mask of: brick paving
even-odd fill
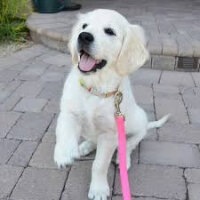
[[[44,47],[40,45],[35,45],[30,48],[14,53],[8,57],[0,58],[0,157],[0,199],[15,200],[86,200],[90,181],[91,164],[94,157],[94,153],[76,162],[73,166],[59,171],[53,161],[53,150],[55,142],[55,130],[56,120],[59,109],[59,101],[64,80],[70,70],[71,56]],[[170,72],[158,70],[152,70],[143,68],[132,75],[131,80],[136,99],[141,106],[147,111],[150,119],[156,119],[169,112],[173,114],[168,123],[160,129],[152,131],[152,135],[142,141],[132,156],[132,166],[129,173],[131,188],[133,199],[140,200],[200,200],[200,194],[200,105],[200,75],[196,72]],[[113,162],[110,167],[108,177],[112,193],[111,200],[121,200],[121,194],[118,168]]]
[[[34,41],[40,42],[50,47],[64,51],[67,51],[67,45],[70,35],[72,25],[76,22],[77,17],[76,17],[79,12],[84,13],[99,8],[115,9],[125,16],[130,22],[130,23],[142,25],[146,31],[147,39],[148,40],[147,45],[149,50],[153,56],[151,61],[145,66],[157,69],[164,69],[173,70],[177,68],[177,56],[194,57],[200,58],[200,17],[199,12],[200,8],[200,4],[199,0],[181,0],[183,1],[173,0],[164,1],[156,0],[145,0],[141,1],[135,0],[94,0],[96,1],[81,0],[82,8],[80,11],[68,12],[62,12],[54,14],[49,14],[47,15],[35,13],[30,16],[27,23]],[[54,63],[54,62],[51,58],[47,61]],[[56,64],[62,64],[62,56],[59,63]],[[14,59],[9,62],[16,62],[16,60]]]

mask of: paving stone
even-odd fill
[[[21,167],[17,167],[4,165],[0,165],[0,198],[3,199],[5,198],[5,200],[7,199],[6,197],[10,194],[13,188],[17,182],[22,172],[23,168]]]
[[[196,85],[199,86],[200,86],[200,74],[198,73],[192,73],[192,76],[194,80]]]
[[[67,173],[64,171],[43,169],[31,168],[26,168],[23,174],[13,192],[11,196],[11,199],[20,200],[44,200],[46,199],[59,200],[60,194],[63,188]]]
[[[183,143],[200,144],[200,136],[199,132],[200,128],[200,125],[196,124],[186,124],[188,125],[180,124],[174,124],[168,123],[163,127],[159,129],[158,128],[159,139],[160,141],[179,142]]]
[[[159,56],[161,55],[157,56],[156,55],[152,56],[152,68],[155,69],[171,70],[174,70],[175,66],[175,57],[171,56]]]
[[[189,184],[188,187],[189,199],[192,200],[199,200],[200,198],[200,184]]]
[[[134,98],[135,96],[136,102],[137,102],[141,104],[153,104],[153,95],[152,88],[150,87],[145,86],[141,85],[134,85],[133,88]]]
[[[180,72],[176,72],[164,71],[162,74],[160,82],[160,84],[176,86],[194,86],[194,81],[193,83],[192,77],[190,73]]]
[[[194,95],[183,95],[183,98],[186,108],[194,109],[198,109],[199,108],[200,96]]]
[[[200,109],[198,108],[199,109],[194,108],[196,109],[190,108],[192,109],[188,109],[188,112],[191,123],[200,123],[200,117],[199,119],[200,113]]]
[[[55,100],[60,100],[62,91],[63,89],[63,83],[59,82],[53,83],[55,82],[49,82],[47,83],[46,83],[43,89],[39,95],[40,98]]]
[[[162,199],[160,198],[159,198],[155,197],[157,198],[149,197],[133,197],[133,199],[138,200],[163,200],[163,197]],[[113,199],[111,200],[122,200],[122,196],[115,196],[111,198]],[[165,199],[168,200],[173,200],[171,199]]]
[[[181,99],[181,97],[180,96],[178,100],[177,96],[174,100],[174,98],[166,98],[160,97],[162,98],[155,98],[155,103],[157,119],[159,119],[165,115],[170,113],[171,115],[169,119],[169,122],[176,123],[188,124],[189,122],[189,121],[186,108],[185,108],[183,103]]]
[[[12,95],[8,97],[10,98],[8,98],[1,104],[0,105],[0,111],[11,111],[20,100],[22,97],[17,96],[19,95],[12,94]]]
[[[76,163],[73,165],[69,174],[68,180],[65,186],[65,189],[61,199],[63,200],[86,199],[87,199],[89,188],[91,178],[91,174],[92,162],[90,161],[83,161]],[[114,177],[114,169],[112,165],[110,166],[108,173],[108,179],[111,191],[112,193],[112,188]]]
[[[179,98],[180,98],[179,92],[179,88],[175,86],[162,85],[158,84],[153,84],[153,90],[154,94],[156,97],[171,98],[175,99],[176,97]]]
[[[157,83],[159,82],[160,74],[161,76],[161,71],[157,70],[147,69],[141,69],[143,68],[140,69],[132,74],[130,77],[131,78],[131,82],[133,85],[134,86],[136,84],[143,84],[141,85],[145,84],[149,85],[153,83]]]
[[[4,69],[6,70],[0,71],[0,81],[3,82],[9,82],[13,80],[18,74],[19,72],[14,70],[10,70]]]
[[[0,63],[1,69],[4,69],[8,67],[9,66],[15,65],[21,63],[21,59],[20,61],[19,59],[8,56],[9,57],[0,58]]]
[[[27,140],[38,140],[42,137],[44,133],[51,121],[52,117],[52,115],[48,113],[25,113],[20,119],[17,123],[12,129],[8,135],[8,138],[13,138]]]
[[[33,156],[30,162],[30,166],[36,167],[39,168],[50,168],[57,169],[57,165],[55,163],[53,159],[54,152],[55,142],[54,143],[50,142],[42,142],[38,147]]]
[[[143,165],[139,164],[141,165],[134,165],[132,169],[130,169],[129,174],[129,178],[132,195],[134,195],[138,197],[141,196],[146,196],[164,199],[177,199],[184,200],[186,196],[186,189],[184,180],[182,176],[183,174],[183,170],[179,168],[170,167],[162,166],[147,165]],[[114,192],[116,194],[121,194],[119,175],[119,173],[117,173]]]
[[[5,164],[9,159],[12,155],[20,143],[20,141],[15,140],[1,139],[0,142],[0,164]]]
[[[35,45],[29,48],[24,49],[13,54],[12,57],[15,58],[16,58],[22,61],[26,61],[36,57],[42,54],[44,50],[44,47],[41,45]]]
[[[53,119],[48,129],[48,131],[55,132],[56,129],[57,119],[58,116],[56,115]]]
[[[18,88],[17,89],[15,92],[18,96],[25,97],[36,97],[41,91],[43,87],[43,83],[38,81],[37,82],[35,81],[27,81],[25,82]]]
[[[55,143],[56,142],[56,138],[55,131],[48,131],[48,133],[47,131],[42,139],[42,142],[51,143]]]
[[[48,102],[45,107],[44,110],[45,112],[54,113],[59,113],[60,109],[59,107],[61,106],[59,104],[61,103],[57,100],[51,99],[53,100],[48,101]]]
[[[22,98],[20,102],[18,103],[14,109],[15,111],[28,112],[39,112],[43,109],[47,102],[47,100],[45,99],[36,98],[32,98],[24,97],[26,98]]]
[[[140,163],[147,164],[171,165],[173,165],[181,167],[195,167],[200,168],[200,153],[198,147],[195,145],[184,144],[174,143],[164,142],[148,141],[144,141],[141,143],[140,150]]]
[[[184,174],[186,178],[187,182],[191,183],[195,183],[200,184],[200,169],[186,169]]]
[[[43,74],[46,69],[45,67],[37,66],[31,66],[30,64],[30,66],[23,71],[22,71],[18,77],[18,79],[23,80],[27,80],[31,81],[39,79],[39,77]]]
[[[41,78],[42,81],[51,82],[61,81],[64,80],[65,76],[66,75],[60,72],[47,71]]]
[[[4,138],[8,133],[9,131],[19,118],[20,117],[20,113],[12,112],[0,112],[0,138]]]
[[[62,53],[59,54],[54,56],[52,56],[43,60],[43,62],[50,64],[57,65],[59,67],[63,66],[64,65],[70,61],[66,60],[70,58],[68,57],[64,54],[60,54]]]
[[[36,142],[27,141],[23,141],[19,146],[15,152],[12,156],[8,163],[8,164],[12,165],[25,167],[27,166],[32,155],[36,148],[38,143]]]

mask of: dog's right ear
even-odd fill
[[[146,61],[149,57],[149,54],[147,49],[146,46],[145,36],[143,28],[138,25],[129,25],[127,28],[126,34],[124,37],[124,39],[122,47],[118,57],[116,67],[118,74],[122,76],[127,75],[141,67]]]
[[[72,29],[70,39],[68,45],[68,47],[72,57],[72,60],[73,64],[77,64],[79,60],[78,55],[76,51],[77,40],[78,36],[77,34],[79,31],[79,21],[82,17],[83,14],[79,14],[77,17],[77,20],[75,24]]]

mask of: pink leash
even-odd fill
[[[118,146],[119,158],[120,176],[122,192],[123,196],[123,200],[131,200],[131,196],[129,183],[128,176],[127,168],[126,153],[126,140],[125,123],[125,119],[120,110],[119,106],[122,100],[122,96],[123,97],[121,92],[117,92],[116,96],[115,97],[115,104],[116,112],[115,114],[118,132]]]

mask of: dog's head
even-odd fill
[[[146,48],[146,43],[143,29],[139,26],[130,24],[124,17],[115,11],[111,10],[102,9],[98,9],[85,14],[81,14],[78,19],[77,23],[74,27],[72,33],[71,39],[69,43],[69,48],[72,55],[72,59],[74,63],[78,67],[81,72],[87,75],[98,73],[111,69],[121,76],[126,75],[134,71],[140,67],[145,63],[149,56],[149,54]]]

